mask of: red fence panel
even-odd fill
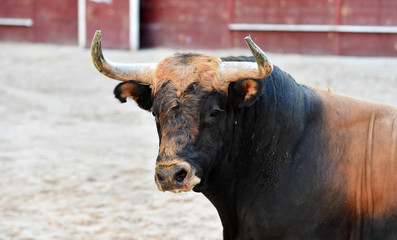
[[[111,48],[121,48],[125,49],[129,48],[129,0],[87,0],[86,10],[87,32],[86,38],[87,48],[91,43],[92,38],[96,30],[102,30],[103,39],[102,43],[104,47]]]
[[[38,42],[46,42],[66,44],[77,44],[77,0],[58,0],[54,1],[42,0],[2,0],[0,7],[0,18],[7,18],[13,20],[20,18],[24,19],[28,19],[32,21],[33,25],[29,26],[5,25],[0,25],[0,40],[15,41]]]
[[[270,0],[263,1],[251,0],[235,0],[234,18],[234,22],[239,23],[256,23],[279,24],[332,24],[334,20],[334,5],[332,1],[324,0],[282,0],[278,1]]]
[[[227,1],[202,0],[198,1],[194,1],[188,0],[184,1],[176,0],[147,0],[141,2],[141,47],[163,46],[179,48],[222,48],[230,47],[230,33],[227,28],[227,24],[229,20]]]

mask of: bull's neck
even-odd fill
[[[291,161],[295,154],[296,148],[301,138],[308,123],[312,120],[319,117],[321,109],[320,99],[317,96],[314,90],[302,85],[296,83],[292,77],[275,67],[273,74],[263,81],[265,86],[263,95],[256,103],[247,108],[238,109],[235,114],[234,127],[235,134],[231,157],[237,169],[241,169],[240,176],[234,176],[239,179],[245,177],[247,172],[258,175],[258,184],[262,183],[271,188],[277,184],[277,170],[282,167],[287,165]]]
[[[230,113],[230,124],[232,135],[232,140],[226,154],[219,165],[222,179],[217,179],[210,184],[208,191],[204,193],[212,202],[218,210],[226,231],[227,226],[235,224],[226,219],[236,219],[236,210],[238,203],[233,202],[240,196],[249,195],[255,197],[255,192],[259,189],[266,189],[270,190],[277,188],[278,176],[278,171],[289,164],[295,156],[297,146],[307,124],[318,116],[321,109],[321,104],[314,90],[298,84],[287,74],[275,67],[273,73],[267,78],[262,81],[265,85],[263,96],[250,107],[237,109]]]

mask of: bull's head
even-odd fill
[[[121,102],[125,102],[127,97],[133,98],[142,109],[150,111],[155,116],[160,142],[159,150],[156,165],[155,181],[160,191],[179,192],[192,190],[195,186],[203,185],[215,163],[214,162],[225,148],[224,143],[224,137],[228,129],[228,113],[234,109],[248,106],[256,100],[261,93],[263,86],[260,80],[270,75],[274,67],[266,55],[248,36],[245,39],[257,62],[223,62],[218,58],[213,56],[200,54],[176,54],[165,58],[157,64],[123,64],[110,62],[103,56],[101,46],[101,34],[98,30],[94,36],[91,48],[92,59],[97,69],[103,74],[111,78],[123,81],[114,90],[115,95]],[[194,189],[199,190],[200,186]],[[231,82],[235,82],[232,87]]]

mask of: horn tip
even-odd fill
[[[247,35],[244,39],[246,43],[250,49],[254,48],[258,48],[255,43],[252,39],[250,35],[248,37]]]
[[[93,38],[91,45],[91,47],[92,49],[95,45],[95,47],[99,47],[100,48],[100,46],[99,46],[101,41],[101,30],[96,30],[96,31]]]
[[[95,36],[101,36],[101,30],[96,30],[94,37]]]
[[[252,41],[250,34],[248,37],[247,35],[244,39],[246,42],[251,41]]]

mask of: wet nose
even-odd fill
[[[182,166],[178,164],[173,164],[169,165],[165,164],[159,164],[156,168],[156,180],[158,184],[160,189],[164,191],[169,191],[181,189],[183,188],[184,182],[190,171],[190,169],[187,165]]]
[[[186,177],[187,176],[187,172],[185,169],[181,168],[176,168],[178,169],[167,170],[169,169],[163,169],[159,170],[156,172],[158,180],[163,183],[168,180],[174,181],[177,183],[181,184]]]

